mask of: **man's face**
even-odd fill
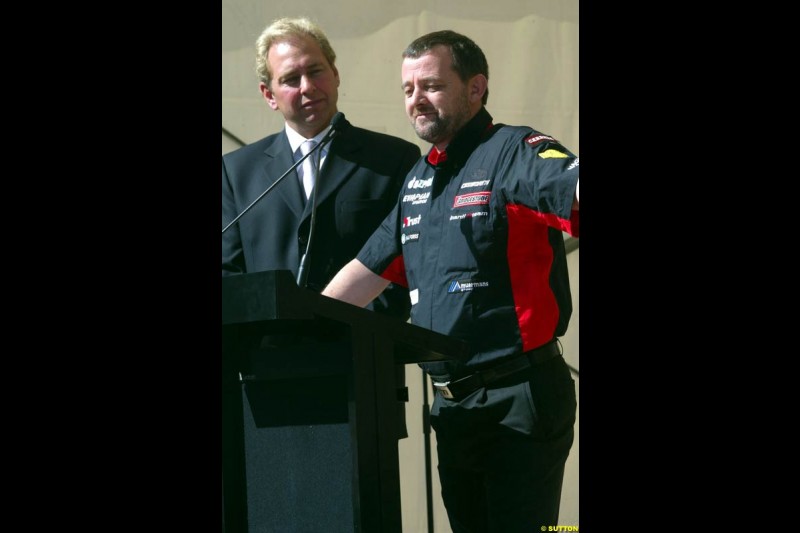
[[[440,45],[433,48],[417,59],[404,58],[401,69],[402,87],[404,92],[406,111],[417,134],[420,138],[435,145],[440,149],[444,148],[459,130],[474,114],[470,106],[470,98],[467,84],[462,81],[452,67],[452,60],[449,50],[446,46]]]
[[[270,46],[267,58],[272,74],[271,86],[260,83],[259,87],[270,108],[280,111],[289,125],[299,133],[308,138],[312,137],[328,126],[333,116],[337,112],[338,88],[340,81],[337,69],[329,64],[318,44],[310,38],[297,38],[293,37]]]

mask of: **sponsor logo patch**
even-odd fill
[[[456,208],[471,205],[479,205],[488,204],[491,195],[491,191],[482,191],[460,195],[455,196],[454,201],[453,208]]]
[[[414,205],[423,204],[421,203],[426,203],[431,193],[429,191],[424,193],[416,193],[404,195],[402,202],[410,202]]]
[[[472,218],[479,217],[488,216],[488,212],[484,211],[480,212],[463,213],[458,215],[451,215],[449,219],[450,221],[459,220],[467,218]]]
[[[568,166],[567,170],[571,170],[579,166],[579,158],[576,158],[574,162],[573,162]]]
[[[407,184],[407,189],[418,189],[430,187],[432,185],[433,177],[423,180],[417,179],[416,176]]]
[[[544,158],[568,158],[567,154],[554,149],[548,149],[538,154],[539,157]]]
[[[461,185],[461,189],[477,187],[484,187],[489,185],[490,181],[491,180],[479,180],[481,181],[476,181],[466,182]]]
[[[486,281],[460,280],[450,282],[450,283],[446,292],[451,293],[466,292],[474,290],[475,288],[488,287],[489,283]]]
[[[401,234],[401,244],[406,244],[407,242],[418,241],[419,237],[419,233],[415,233],[411,234]]]
[[[550,136],[539,134],[535,134],[526,138],[525,141],[528,145],[532,147],[546,141],[550,141],[558,143],[556,139]]]
[[[404,217],[403,219],[403,223],[402,227],[404,228],[416,225],[420,223],[421,219],[421,214],[417,215],[419,216],[413,217]]]

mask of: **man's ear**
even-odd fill
[[[273,94],[268,85],[263,82],[259,82],[259,89],[262,95],[272,110],[276,110],[279,108]]]
[[[469,82],[469,98],[471,102],[479,102],[482,100],[483,96],[487,89],[488,81],[486,77],[482,74],[476,74]]]

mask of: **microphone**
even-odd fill
[[[306,288],[308,273],[306,268],[307,262],[310,256],[311,245],[315,227],[317,206],[317,191],[319,187],[320,178],[319,163],[319,158],[316,159],[317,170],[316,174],[317,178],[312,190],[311,197],[311,211],[310,224],[306,248],[301,260],[296,281],[299,288]],[[337,112],[331,120],[331,128],[315,149],[330,142],[333,137],[345,123],[343,112]],[[314,151],[312,149],[309,154]]]
[[[331,128],[319,143],[311,150],[292,165],[274,182],[229,223],[222,229],[222,235],[247,212],[276,186],[290,173],[295,170],[298,166],[302,164],[305,159],[310,156],[317,150],[321,149],[324,145],[329,143],[336,132],[337,127],[341,126],[344,119],[344,114],[338,111],[333,117],[331,121]],[[317,188],[315,184],[311,197],[317,198],[315,192]],[[312,209],[312,222],[314,212]],[[319,176],[319,171],[316,175]]]

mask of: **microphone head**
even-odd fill
[[[330,124],[331,125],[331,129],[334,130],[344,123],[345,119],[344,118],[344,114],[341,112],[337,112],[333,117]]]

